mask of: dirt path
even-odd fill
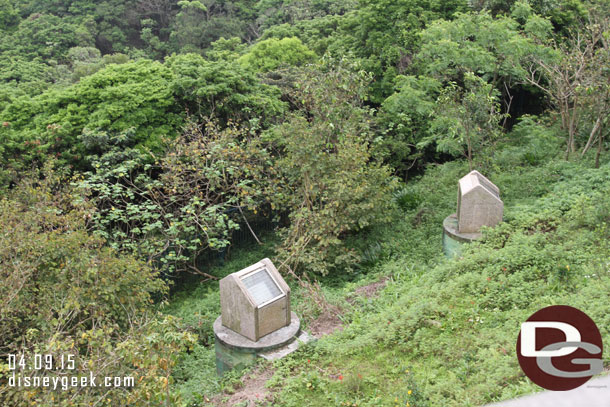
[[[239,388],[236,392],[230,395],[225,394],[221,394],[215,397],[212,401],[212,405],[219,407],[249,407],[270,405],[272,398],[270,391],[265,386],[266,382],[273,376],[274,368],[263,366],[259,366],[242,378],[243,386]]]

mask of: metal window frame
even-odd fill
[[[248,277],[256,273],[263,271],[270,277],[273,282],[280,292],[280,295],[272,298],[258,305],[255,304],[255,308],[259,309],[286,296],[286,293],[273,275],[267,267],[263,265],[263,267],[256,269],[252,271],[248,272],[241,276],[239,276],[240,282],[244,287],[251,299],[254,301],[254,298],[248,288],[245,284],[243,280]]]

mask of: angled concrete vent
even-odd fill
[[[222,325],[243,336],[253,341],[257,341],[264,336],[290,324],[291,315],[290,308],[290,289],[269,259],[264,259],[259,262],[224,278],[220,282],[221,315]]]
[[[459,233],[475,233],[479,232],[482,226],[487,226],[492,227],[501,222],[503,213],[503,203],[500,197],[500,192],[498,187],[477,171],[474,170],[459,180],[458,187],[458,198],[457,207],[458,229]]]

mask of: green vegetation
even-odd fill
[[[513,350],[520,323],[542,306],[567,303],[592,316],[609,343],[610,163],[607,152],[610,127],[610,8],[601,0],[440,1],[436,0],[211,1],[143,0],[0,1],[0,345],[0,404],[10,406],[221,405],[249,379],[236,371],[221,379],[216,376],[212,324],[219,313],[218,278],[270,256],[293,288],[293,306],[308,330],[327,320],[344,327],[280,361],[258,366],[270,378],[259,406],[477,406],[537,390],[522,373]],[[455,210],[456,181],[471,169],[477,169],[499,186],[505,205],[504,221],[453,259],[445,259],[441,249],[441,221]],[[75,355],[76,372],[61,370],[61,374],[132,376],[137,383],[131,388],[76,388],[63,392],[8,386],[10,353]]]
[[[291,38],[284,38],[280,40],[273,38],[261,41],[252,46],[247,53],[240,57],[238,61],[243,65],[262,72],[267,72],[276,69],[282,65],[295,66],[301,65],[315,58],[315,53],[309,50],[297,37]]]
[[[610,283],[608,268],[610,207],[606,198],[610,190],[610,167],[607,162],[598,169],[583,163],[566,162],[560,158],[560,141],[555,136],[548,138],[543,150],[521,138],[524,132],[535,132],[540,125],[525,120],[511,133],[486,171],[496,184],[503,186],[503,198],[506,204],[505,223],[487,231],[483,240],[470,246],[458,259],[448,260],[441,254],[440,225],[447,214],[454,211],[456,178],[469,170],[466,162],[453,162],[429,169],[423,177],[410,183],[396,199],[402,198],[402,210],[393,210],[391,227],[373,228],[361,242],[351,242],[355,246],[368,245],[366,262],[358,272],[344,277],[327,279],[323,291],[330,303],[343,309],[344,330],[307,346],[297,353],[272,365],[274,376],[268,384],[273,395],[272,406],[320,406],[331,405],[392,406],[479,405],[536,391],[536,387],[521,372],[513,350],[521,322],[538,309],[551,304],[571,304],[588,313],[599,325],[605,342],[610,334],[604,324],[608,317],[607,293]],[[209,283],[203,283],[193,291],[185,291],[176,298],[169,312],[191,322],[193,318],[212,319],[218,315],[218,293]],[[268,254],[269,243],[262,248],[248,249],[217,271],[225,275]],[[295,281],[296,297],[292,304],[310,322],[318,315]],[[357,288],[385,278],[388,282],[375,299],[356,295]],[[234,376],[205,386],[212,391],[232,392],[241,385]],[[212,350],[195,358],[214,371]],[[192,380],[201,380],[197,374],[178,385],[181,390],[188,389]],[[184,394],[189,398],[202,391],[199,387]],[[200,318],[201,310],[215,310]],[[211,339],[210,331],[202,335]]]
[[[165,399],[161,377],[168,378],[172,367],[183,351],[194,342],[195,337],[187,331],[178,332],[175,318],[147,311],[154,296],[166,292],[166,287],[151,268],[133,257],[121,255],[105,245],[103,240],[89,235],[84,220],[91,215],[91,206],[72,206],[72,190],[61,187],[61,179],[49,170],[44,175],[44,183],[38,185],[25,181],[0,201],[1,214],[0,222],[3,232],[0,256],[2,264],[2,316],[1,345],[3,354],[46,354],[58,359],[63,355],[72,354],[75,369],[74,374],[99,377],[130,374],[141,384],[125,399],[135,403]],[[2,399],[5,405],[23,406],[34,400],[50,400],[44,388],[25,389],[3,385]],[[73,386],[65,392],[72,405],[88,405],[100,397],[92,386],[82,390]],[[109,400],[125,398],[121,388],[114,388],[105,395]],[[4,384],[12,374],[3,363],[1,374]],[[35,370],[31,360],[26,366]],[[34,376],[44,373],[36,370]]]
[[[456,177],[468,170],[467,166],[447,164],[430,171],[410,188],[423,199],[416,208],[410,210],[379,238],[382,254],[370,271],[378,278],[389,277],[386,287],[376,299],[356,298],[356,303],[338,302],[345,310],[346,328],[341,332],[322,339],[286,360],[276,363],[274,376],[269,385],[276,391],[273,406],[357,405],[362,406],[475,406],[536,391],[536,387],[522,374],[514,350],[520,324],[539,308],[554,304],[570,304],[588,313],[600,327],[605,342],[610,338],[610,333],[605,325],[610,311],[607,300],[610,278],[608,267],[608,197],[610,168],[607,164],[598,170],[558,161],[535,167],[521,164],[509,173],[503,164],[489,173],[495,183],[505,186],[506,222],[487,233],[481,242],[471,245],[461,258],[450,261],[443,259],[440,248],[440,225],[444,216],[452,211]],[[340,292],[346,297],[353,289],[353,285],[346,285]]]

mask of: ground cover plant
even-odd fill
[[[518,365],[514,349],[521,322],[538,309],[553,304],[570,304],[583,310],[597,321],[605,341],[610,334],[604,326],[607,316],[607,295],[610,282],[608,235],[610,168],[606,162],[599,170],[587,164],[566,162],[559,156],[531,166],[523,152],[520,157],[499,156],[489,174],[494,183],[504,186],[502,195],[506,204],[505,221],[500,227],[487,231],[483,240],[468,247],[459,258],[450,260],[444,257],[440,243],[442,218],[455,210],[456,177],[468,171],[468,162],[454,162],[429,169],[425,175],[407,186],[413,204],[395,212],[392,227],[372,231],[362,244],[370,245],[363,270],[338,281],[326,281],[324,291],[330,302],[342,309],[343,330],[322,338],[291,356],[272,365],[273,375],[266,385],[273,396],[260,405],[329,405],[390,406],[479,405],[536,391],[536,387],[524,375]],[[217,291],[204,283],[198,294],[181,294],[171,313],[192,312],[192,304],[203,304],[211,294],[218,314]],[[319,314],[307,307],[309,300],[296,294],[294,305],[310,324]],[[359,287],[383,280],[383,287],[373,298],[355,295]],[[228,396],[241,386],[240,381],[232,377],[212,388]],[[545,155],[561,154],[558,148]],[[210,348],[207,361],[213,363]]]
[[[608,233],[608,165],[600,172],[556,161],[541,167],[522,169],[537,174],[512,183],[513,187],[528,188],[530,193],[512,194],[506,190],[506,221],[499,227],[487,232],[484,239],[468,248],[459,259],[445,260],[440,253],[440,220],[454,208],[441,202],[452,202],[455,176],[467,169],[464,165],[438,167],[414,185],[415,190],[426,191],[434,184],[436,200],[424,198],[420,208],[428,208],[426,219],[415,228],[412,223],[420,209],[408,211],[404,220],[390,235],[401,235],[395,256],[377,262],[374,272],[389,279],[386,287],[374,301],[365,300],[350,308],[345,317],[349,322],[343,331],[320,341],[302,353],[277,364],[277,370],[269,385],[278,391],[272,405],[346,405],[475,406],[536,391],[536,387],[524,375],[518,365],[514,349],[521,322],[538,309],[552,304],[570,304],[583,310],[597,320],[604,340],[610,335],[606,327],[609,274],[607,237]],[[542,174],[562,180],[530,189],[527,184],[542,179]],[[491,173],[492,179],[500,184],[505,177],[498,173]]]

